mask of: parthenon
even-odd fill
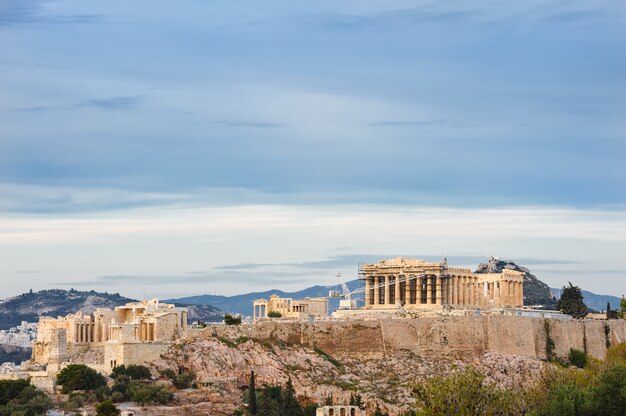
[[[506,269],[500,273],[480,274],[465,268],[448,267],[446,258],[443,262],[430,262],[409,258],[398,257],[372,264],[361,265],[359,278],[365,281],[365,309],[386,309],[402,307],[406,309],[435,308],[458,305],[463,306],[488,307],[523,306],[523,281],[524,273]]]

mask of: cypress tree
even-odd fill
[[[611,309],[610,304],[611,303],[607,302],[606,313],[606,319],[612,319]]]
[[[251,415],[256,415],[257,413],[257,402],[255,386],[255,378],[254,371],[251,371],[249,386],[249,404],[248,408]]]
[[[588,312],[587,306],[583,303],[583,296],[580,287],[574,286],[569,281],[569,287],[564,286],[561,297],[558,302],[557,307],[560,310],[564,313],[570,315],[575,318],[578,319],[584,318]]]

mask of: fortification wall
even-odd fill
[[[213,336],[235,339],[244,336],[261,340],[277,340],[291,344],[299,344],[311,347],[316,346],[332,354],[349,354],[384,356],[400,351],[408,351],[424,357],[447,357],[471,359],[482,356],[486,351],[542,358],[546,358],[546,333],[545,322],[549,322],[549,333],[555,344],[555,354],[566,357],[571,347],[584,351],[586,343],[587,352],[597,358],[604,358],[607,349],[606,344],[607,338],[613,344],[626,341],[626,321],[563,320],[512,316],[446,316],[427,318],[399,318],[367,320],[318,321],[312,324],[304,322],[273,320],[235,326],[213,325],[202,331],[192,330],[187,333],[191,339]],[[605,326],[609,327],[609,333],[605,336]]]

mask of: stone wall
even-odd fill
[[[401,350],[425,357],[445,357],[467,359],[482,357],[485,352],[490,351],[502,354],[510,354],[541,358],[546,358],[546,333],[544,322],[550,322],[550,337],[555,341],[555,353],[565,358],[572,347],[583,351],[586,336],[587,353],[597,358],[604,358],[606,351],[605,324],[610,328],[608,339],[613,344],[626,341],[626,321],[563,320],[512,316],[447,316],[428,318],[402,318],[367,320],[318,321],[312,324],[304,322],[266,321],[236,326],[212,325],[203,330],[194,330],[187,332],[190,339],[214,336],[236,339],[242,336],[263,340],[277,340],[292,344],[300,344],[311,347],[316,346],[331,354],[359,354],[385,356]]]

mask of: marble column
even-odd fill
[[[400,288],[400,281],[402,277],[401,275],[396,275],[395,278],[395,285],[394,298],[395,304],[399,304],[398,305],[401,303]]]
[[[441,276],[435,276],[436,293],[435,304],[440,305],[444,304],[443,303],[443,293],[442,286],[443,282]]]
[[[368,275],[365,279],[365,306],[369,306],[371,301],[370,290],[370,278]]]
[[[426,279],[426,304],[433,304],[431,295],[432,291],[432,276],[427,276]],[[421,296],[421,292],[420,290],[420,294]]]
[[[390,301],[389,300],[389,276],[385,276],[385,305],[389,305]]]
[[[458,279],[456,276],[452,276],[452,303],[454,304],[458,304]]]
[[[410,289],[411,284],[410,283],[412,279],[410,278],[413,276],[408,276],[405,283],[405,304],[411,304]]]
[[[379,276],[375,276],[374,279],[374,305],[379,305],[380,303],[380,288],[379,286],[380,280]]]

